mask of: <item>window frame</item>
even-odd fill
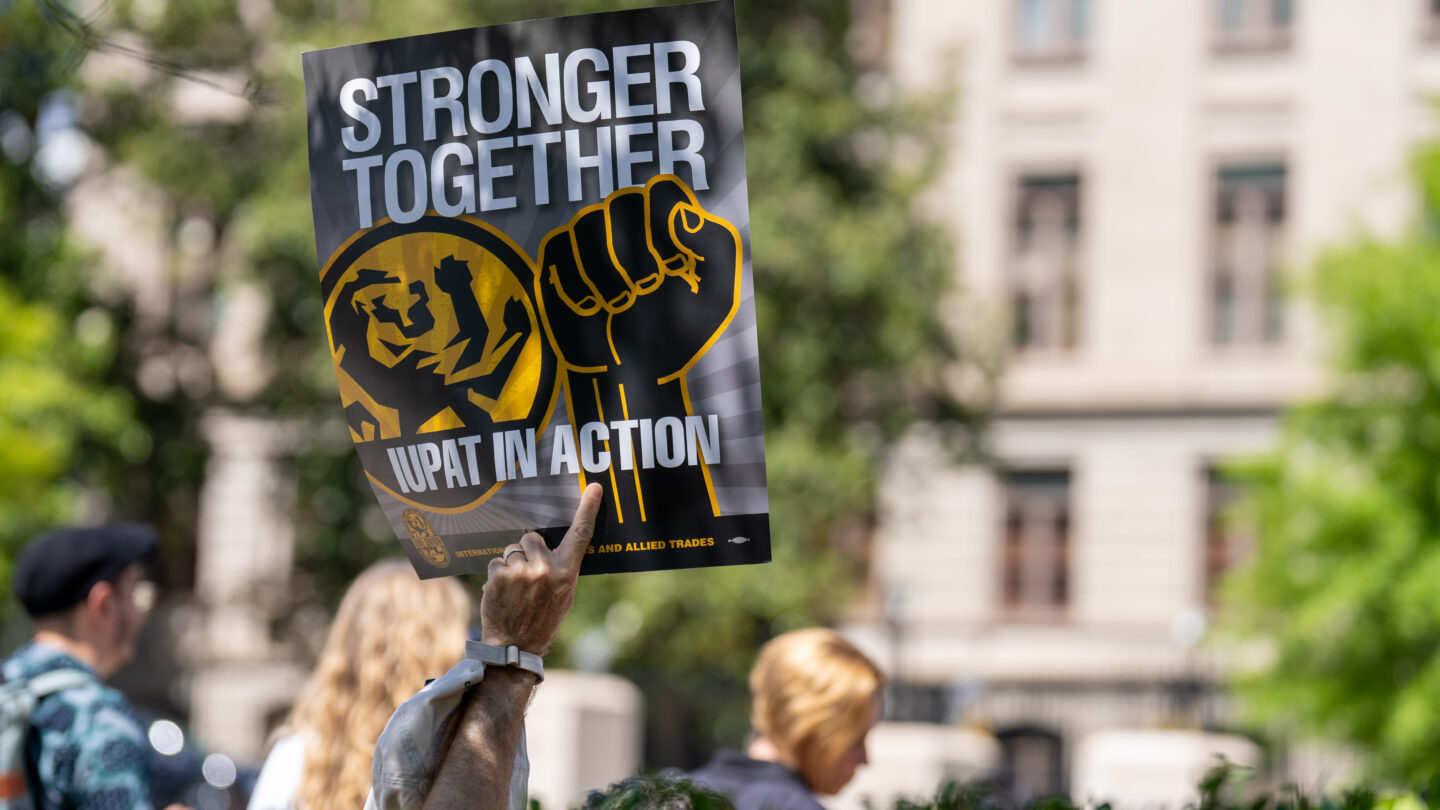
[[[999,524],[996,528],[997,550],[996,611],[1006,622],[1056,623],[1066,619],[1074,602],[1074,553],[1076,539],[1075,476],[1069,463],[1009,467],[999,472]],[[1045,489],[1058,489],[1060,510],[1056,516],[1058,531],[1054,535],[1041,563],[1047,569],[1038,573],[1026,570],[1033,562],[1025,558],[1036,553],[1034,547],[1026,549],[1023,520],[1016,514],[1018,481],[1031,488],[1031,498],[1045,497]],[[1027,585],[1046,578],[1050,579],[1051,591],[1046,601],[1027,601]]]
[[[1291,50],[1295,43],[1298,14],[1298,0],[1210,0],[1209,26],[1213,52],[1223,55],[1277,53]],[[1237,3],[1242,9],[1242,20],[1238,29],[1229,28],[1225,23],[1226,9]],[[1278,10],[1282,7],[1288,9],[1284,22],[1278,19]]]
[[[1227,354],[1239,352],[1274,351],[1286,345],[1290,335],[1290,327],[1283,287],[1283,276],[1292,228],[1294,196],[1291,192],[1294,176],[1290,161],[1283,153],[1271,151],[1216,156],[1209,164],[1206,180],[1205,213],[1206,250],[1200,298],[1206,307],[1205,314],[1201,320],[1203,345],[1211,351]],[[1247,172],[1279,174],[1279,215],[1266,234],[1272,247],[1272,257],[1264,270],[1262,296],[1259,302],[1259,332],[1247,336],[1231,315],[1228,330],[1222,330],[1220,284],[1225,277],[1221,272],[1222,257],[1225,251],[1222,241],[1224,222],[1221,218],[1226,173]],[[1232,311],[1239,291],[1235,290],[1230,297]],[[1237,285],[1232,272],[1230,284]]]
[[[1212,609],[1217,606],[1218,586],[1225,576],[1238,565],[1246,561],[1253,553],[1257,540],[1254,526],[1235,525],[1234,507],[1247,496],[1248,488],[1233,476],[1226,473],[1221,463],[1212,461],[1202,465],[1199,474],[1203,506],[1198,573],[1199,602]]]
[[[1424,42],[1431,43],[1440,43],[1440,0],[1419,0],[1419,7],[1418,12],[1420,16],[1419,27]]]
[[[1009,39],[1013,60],[1016,64],[1034,66],[1062,66],[1079,64],[1087,60],[1094,31],[1094,8],[1096,0],[1012,0],[1009,24]],[[1028,21],[1027,11],[1031,3],[1045,3],[1050,9],[1050,15],[1066,21],[1058,33],[1062,35],[1056,42],[1038,46],[1025,35]]]
[[[1086,275],[1087,186],[1084,169],[1077,164],[1023,167],[1011,172],[1007,182],[1006,227],[1006,260],[1004,276],[1005,303],[1008,320],[1008,350],[1020,357],[1067,356],[1081,349],[1084,332],[1084,282]],[[1021,305],[1022,298],[1027,292],[1026,251],[1022,249],[1030,228],[1022,215],[1027,202],[1027,185],[1064,179],[1073,181],[1073,207],[1067,214],[1066,221],[1074,220],[1073,233],[1055,281],[1060,298],[1056,338],[1042,344],[1027,336],[1022,342],[1022,319],[1028,310]]]

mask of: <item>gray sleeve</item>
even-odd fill
[[[432,682],[404,703],[389,720],[377,743],[372,764],[372,787],[365,810],[419,810],[434,780],[447,730],[466,690],[483,679],[485,664],[466,657],[443,676]],[[506,810],[527,810],[529,764],[523,728],[516,751]]]

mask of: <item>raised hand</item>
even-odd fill
[[[517,550],[507,549],[507,553],[490,561],[481,601],[481,642],[502,647],[513,645],[542,657],[548,650],[563,620],[571,608],[580,568],[593,535],[604,492],[599,484],[592,483],[583,492],[572,523],[559,545],[552,552],[538,533],[527,533],[521,538]]]

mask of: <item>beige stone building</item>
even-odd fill
[[[1384,234],[1404,224],[1410,208],[1404,170],[1409,147],[1432,130],[1430,99],[1440,87],[1440,3],[1419,0],[889,0],[869,38],[883,40],[890,80],[902,91],[956,90],[949,161],[930,202],[956,235],[960,285],[1010,346],[990,448],[999,462],[994,470],[954,465],[921,430],[896,453],[886,474],[872,581],[883,605],[848,628],[897,677],[896,717],[992,733],[1000,745],[999,777],[1021,797],[1103,783],[1076,761],[1083,741],[1098,731],[1232,728],[1234,711],[1215,689],[1225,656],[1204,641],[1215,577],[1244,552],[1246,536],[1218,519],[1233,493],[1216,464],[1268,446],[1283,407],[1321,387],[1319,329],[1282,288],[1319,248],[1365,230]],[[1314,777],[1292,758],[1278,765],[1302,780]]]

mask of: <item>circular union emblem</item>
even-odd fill
[[[351,435],[372,481],[402,501],[428,510],[461,511],[486,500],[498,487],[492,465],[479,463],[476,441],[488,447],[493,432],[524,427],[543,428],[555,399],[556,364],[533,298],[534,268],[524,252],[504,234],[481,221],[430,215],[408,224],[385,222],[355,236],[335,253],[321,274],[331,354]],[[448,465],[437,476],[436,458]]]
[[[405,510],[402,514],[402,518],[415,548],[430,565],[439,568],[447,568],[451,561],[451,557],[441,537],[436,533],[426,517],[414,508]]]

